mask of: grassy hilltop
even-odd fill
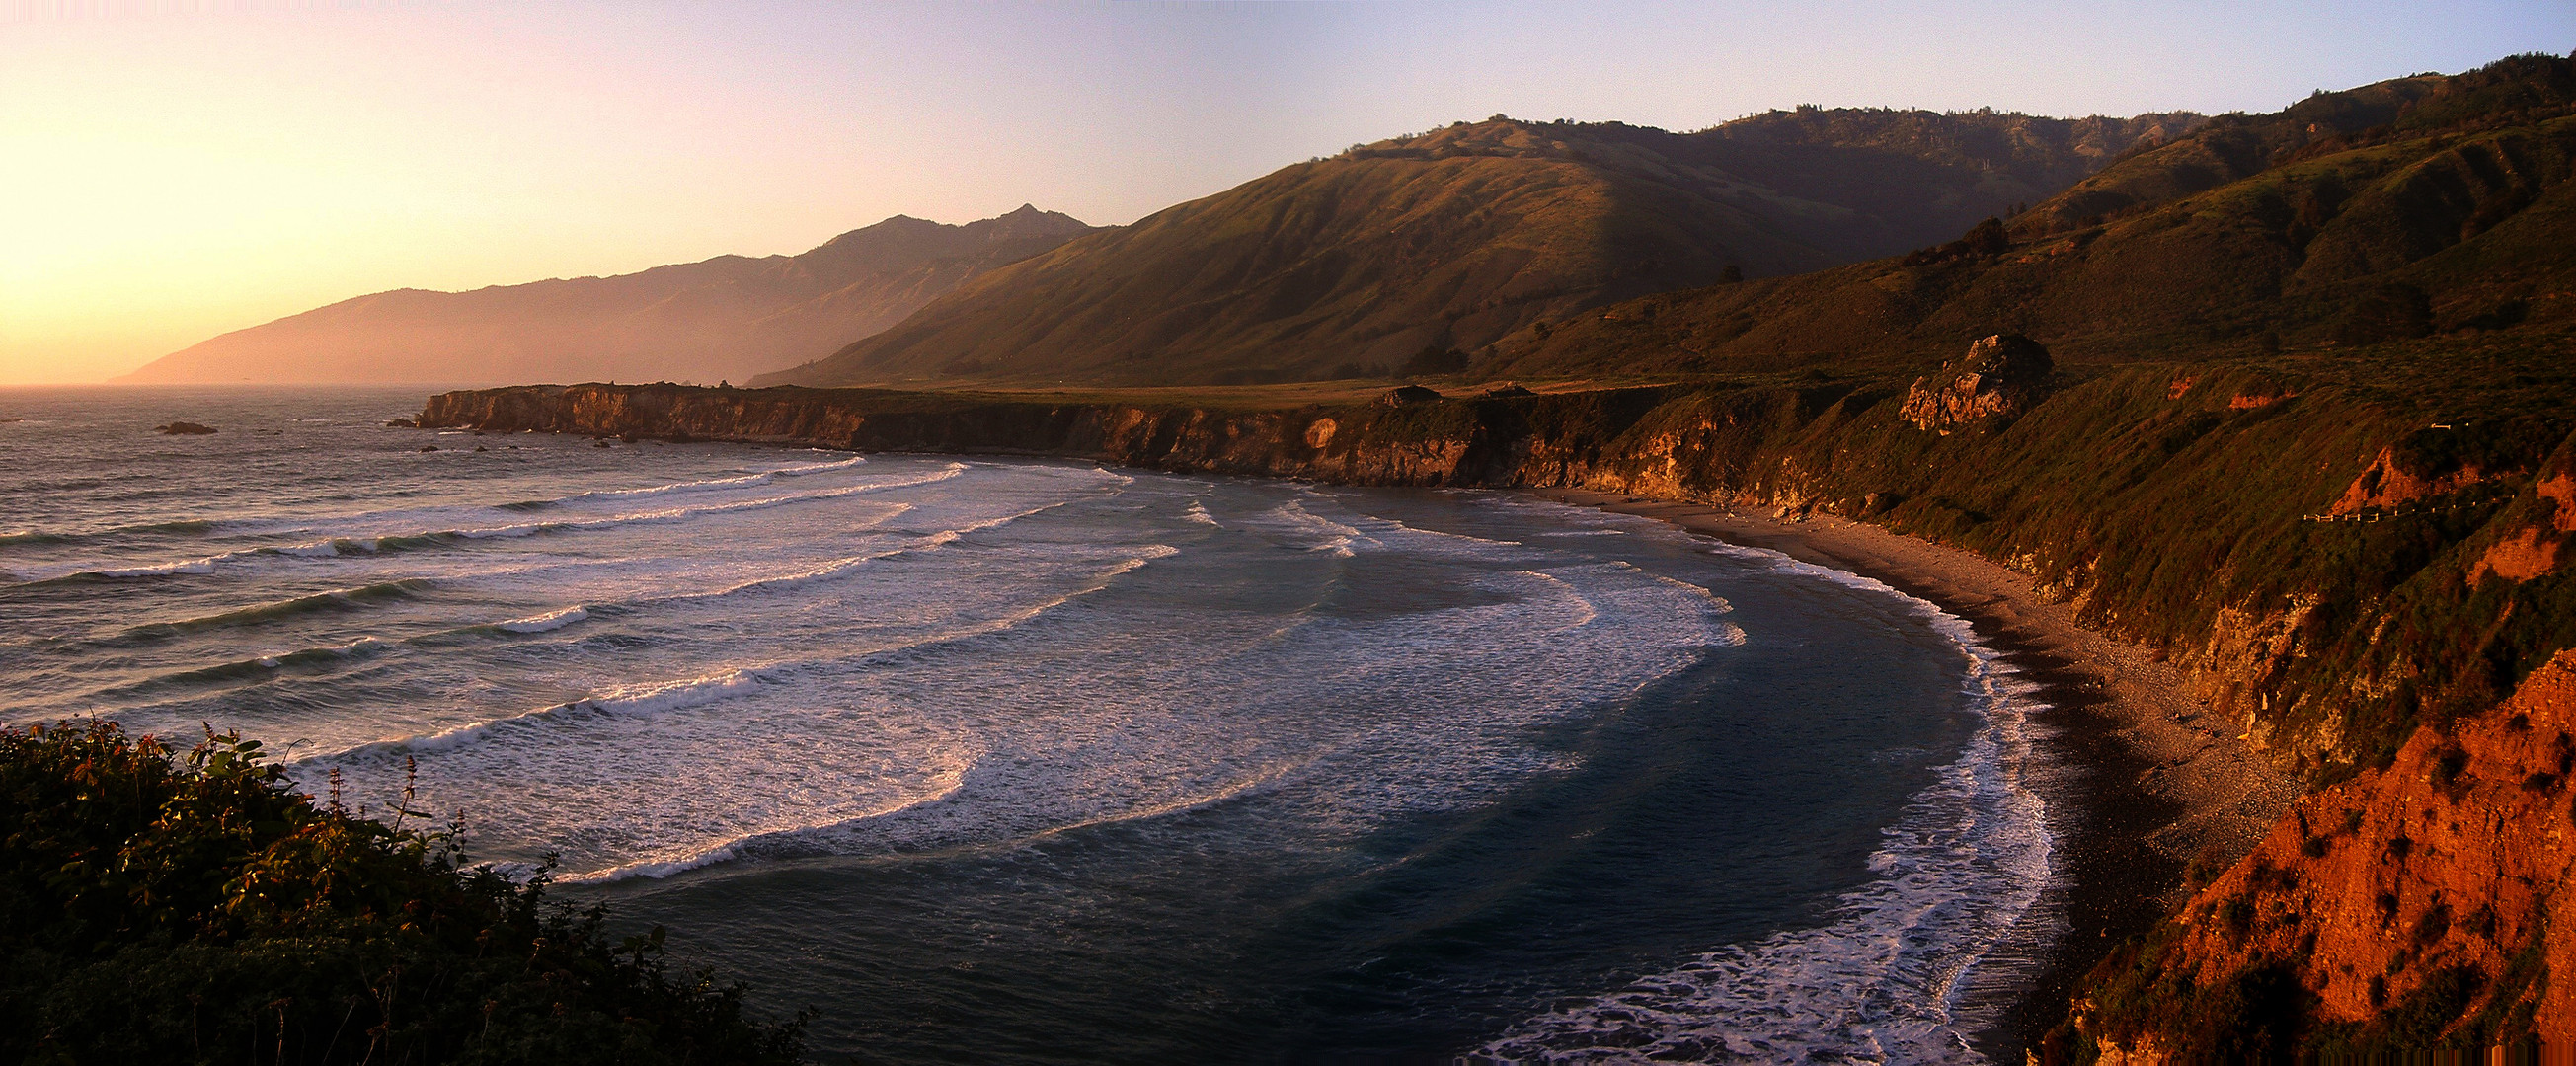
[[[760,384],[869,385],[967,382],[1123,386],[1297,381],[1391,371],[1424,349],[1473,351],[1528,324],[1626,298],[1742,276],[1796,274],[1946,239],[1984,216],[2053,194],[2141,140],[2177,135],[2198,117],[2184,114],[2065,120],[2014,115],[1808,109],[1763,115],[1687,135],[1615,124],[1533,123],[1497,118],[1355,147],[1083,239],[975,281],[885,333],[857,341],[828,359],[758,378]]]
[[[1751,370],[1917,365],[1953,354],[1968,335],[2013,331],[2044,339],[2061,363],[2113,364],[2146,360],[2317,353],[2336,365],[2373,343],[2430,338],[2474,340],[2478,334],[2576,321],[2570,244],[2576,237],[2576,192],[2567,188],[2576,141],[2565,60],[2527,56],[2456,77],[2420,76],[2312,98],[2272,115],[2223,115],[2168,143],[2133,153],[2022,214],[1913,253],[1815,273],[1656,296],[1586,315],[1537,323],[1499,341],[1479,372],[1504,377],[1707,374]]]

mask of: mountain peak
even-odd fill
[[[884,328],[972,277],[1036,254],[1092,229],[1076,219],[1025,205],[1005,216],[954,226],[897,214],[791,257],[722,256],[617,276],[547,281],[453,293],[399,290],[363,296],[212,339],[140,368],[127,381],[309,381],[734,379],[826,353]]]

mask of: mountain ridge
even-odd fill
[[[1390,369],[1423,350],[1478,349],[1530,321],[1729,276],[1791,274],[1903,250],[2076,180],[2119,147],[2174,136],[2200,119],[2184,112],[2115,119],[1848,109],[1773,113],[1686,135],[1622,124],[1531,123],[1500,117],[1362,145],[1160,211],[1124,228],[1092,234],[963,286],[896,327],[811,364],[757,378],[758,383],[843,384],[995,379],[1119,385],[1300,380]]]
[[[2314,97],[2274,114],[2221,116],[2184,136],[2134,153],[1996,227],[1902,257],[1867,261],[1806,275],[1668,293],[1532,326],[1500,341],[1477,374],[1528,377],[1741,372],[1940,358],[1974,335],[2018,331],[2045,341],[2060,359],[2115,361],[2228,351],[2302,350],[2575,316],[2576,265],[2562,250],[2576,231],[2576,84],[2563,83],[2567,61],[2543,56],[2453,76],[2417,76]],[[2522,90],[2516,100],[2463,111],[2466,101]]]
[[[1094,228],[1064,215],[1025,206],[998,217],[954,226],[899,215],[841,234],[801,254],[758,257],[726,255],[617,275],[561,278],[451,292],[406,288],[364,295],[206,340],[117,379],[128,382],[230,381],[309,382],[739,379],[833,348],[880,329],[979,274],[1038,253]]]

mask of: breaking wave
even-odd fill
[[[2033,685],[2024,682],[1957,617],[1872,579],[1797,562],[1775,553],[1729,546],[1715,551],[1766,560],[1776,569],[1899,599],[1957,647],[1968,663],[1965,695],[1983,722],[1956,760],[1937,769],[1935,782],[1912,800],[1868,862],[1876,880],[1839,898],[1829,923],[1712,951],[1674,969],[1637,978],[1625,988],[1524,1021],[1467,1059],[1488,1062],[1669,1062],[1983,1063],[1966,1037],[1999,1019],[2003,1002],[1991,993],[2028,973],[1979,975],[1986,960],[2027,970],[2040,953],[2021,940],[2052,935],[2023,921],[2056,883],[2045,802],[2031,784]]]
[[[518,538],[551,533],[607,530],[631,525],[683,522],[705,517],[817,502],[930,484],[955,478],[967,470],[965,463],[950,463],[945,468],[916,476],[732,502],[586,518],[474,528],[459,528],[369,537],[341,537],[296,544],[258,546],[192,559],[136,567],[84,569],[38,581],[44,582],[158,577],[213,574],[218,567],[264,556],[313,559],[448,546],[480,540]]]
[[[525,634],[553,631],[586,620],[590,613],[583,607],[575,606],[539,615],[496,623],[495,628],[508,632]]]
[[[408,578],[307,595],[178,621],[150,623],[126,630],[122,635],[127,638],[152,639],[205,630],[260,623],[310,614],[344,612],[378,604],[412,599],[435,585],[428,579]]]
[[[501,731],[524,728],[550,718],[649,714],[696,706],[749,694],[760,686],[760,668],[744,668],[721,674],[608,691],[604,694],[502,717],[474,722],[427,735],[371,742],[302,759],[297,765],[331,762],[350,763],[453,750]]]

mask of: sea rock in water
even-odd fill
[[[1406,385],[1394,389],[1382,395],[1380,402],[1391,407],[1397,407],[1437,401],[1443,398],[1442,394],[1432,389],[1417,385]]]
[[[2044,346],[2017,334],[1996,334],[1974,341],[1964,357],[1947,365],[1935,376],[1915,380],[1899,410],[1900,419],[1919,428],[1946,434],[1980,419],[2020,414],[2040,397],[2054,366]]]
[[[164,435],[204,435],[216,433],[218,431],[213,427],[186,421],[173,421],[175,422],[156,427],[156,431]]]

